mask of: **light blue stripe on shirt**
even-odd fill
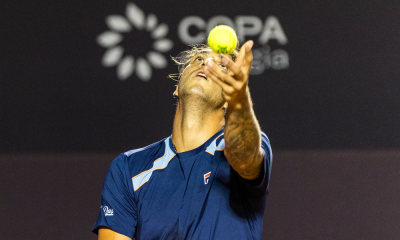
[[[169,145],[169,136],[165,141],[165,151],[163,156],[154,161],[153,166],[152,168],[141,173],[132,178],[133,185],[134,187],[134,191],[138,190],[142,185],[149,181],[151,176],[152,176],[153,171],[162,169],[166,168],[169,162],[175,155],[173,151],[171,149]]]

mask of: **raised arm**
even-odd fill
[[[242,177],[249,180],[256,179],[260,173],[264,154],[261,148],[261,131],[253,110],[249,92],[248,95],[248,99],[238,107],[234,108],[229,106],[228,109],[226,123],[224,132],[225,134],[225,148],[224,152],[227,159],[230,164],[239,174]]]
[[[223,95],[228,104],[228,108],[225,127],[225,147],[224,152],[228,161],[235,171],[237,171],[241,177],[251,180],[256,179],[260,174],[264,153],[261,148],[261,131],[257,120],[254,113],[248,85],[251,63],[253,58],[251,50],[254,42],[248,41],[242,47],[236,62],[232,61],[226,57],[222,57],[222,62],[229,70],[229,74],[223,71],[210,61],[204,71],[210,79],[211,79],[221,87],[223,91]]]

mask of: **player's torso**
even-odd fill
[[[157,160],[158,167],[151,170],[151,178],[144,177],[145,174],[149,175],[149,171],[136,177],[136,189],[135,194],[137,201],[138,214],[136,235],[138,239],[254,239],[251,234],[254,230],[250,220],[252,212],[244,192],[239,188],[234,174],[222,151],[216,145],[222,141],[210,143],[212,147],[205,148],[191,156],[177,154],[169,148],[171,142],[167,138],[164,155]]]

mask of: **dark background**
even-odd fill
[[[267,44],[271,50],[283,50],[289,55],[289,67],[281,70],[269,68],[259,75],[252,75],[249,83],[257,117],[263,130],[270,138],[274,154],[274,163],[263,233],[263,239],[397,239],[400,234],[399,180],[400,160],[400,17],[400,4],[395,1],[310,1],[302,2],[291,0],[254,2],[232,1],[133,1],[148,16],[151,12],[157,16],[158,24],[165,23],[169,28],[166,38],[172,40],[174,46],[162,55],[168,59],[168,68],[152,69],[152,77],[147,83],[139,79],[135,73],[124,81],[117,79],[116,67],[102,67],[101,60],[106,50],[95,41],[99,35],[109,29],[105,21],[107,16],[114,15],[126,16],[125,12],[128,1],[45,1],[13,1],[3,4],[0,25],[0,204],[4,209],[0,222],[1,239],[96,239],[89,231],[97,216],[99,198],[103,180],[108,166],[118,153],[148,145],[171,134],[175,106],[172,96],[176,82],[167,78],[168,74],[177,72],[177,68],[169,58],[188,48],[178,35],[178,25],[186,16],[200,16],[205,22],[220,14],[234,20],[238,16],[257,16],[264,25],[267,18],[273,16],[277,18],[288,40],[286,45],[272,39]],[[143,56],[153,47],[150,33],[132,27],[132,31],[123,34],[124,55]],[[255,41],[255,49],[265,47],[258,42],[259,35],[246,37]],[[197,34],[200,30],[192,27],[189,34]]]

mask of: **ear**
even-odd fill
[[[178,94],[178,87],[180,86],[176,85],[176,89],[174,93],[173,94],[174,97],[179,97]]]

